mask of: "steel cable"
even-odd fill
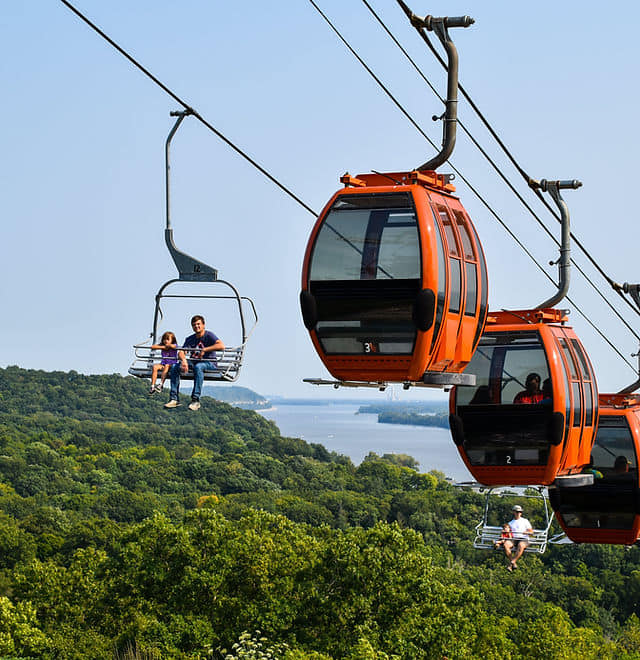
[[[380,80],[354,49],[326,15],[318,6],[314,0],[308,0],[311,4],[343,43],[392,101],[408,119],[411,123],[432,146],[437,149],[435,144],[384,84]],[[448,164],[494,217],[516,242],[519,246],[536,265],[547,278],[556,286],[553,279],[531,253],[507,226],[497,213],[465,176],[448,160]],[[619,356],[619,357],[636,372],[635,368],[604,334],[568,296],[567,298],[583,318]],[[630,331],[640,340],[640,337],[628,326]],[[546,226],[545,231],[552,236]],[[559,245],[555,238],[553,240]]]
[[[467,92],[460,82],[458,88],[476,114],[528,185],[533,180],[520,165]],[[580,240],[571,232],[571,237],[596,270],[605,280],[620,296],[630,308],[640,315],[640,310],[631,302],[625,296],[621,286],[608,275],[591,255]],[[418,32],[442,67],[447,71],[447,64],[440,55],[424,30],[420,29]],[[619,318],[638,339],[640,338],[631,328],[604,296],[591,281],[581,268],[572,260],[572,262]],[[366,0],[362,0],[372,14],[411,62],[415,68],[419,70],[415,63],[401,46]],[[547,201],[538,189],[534,189],[534,193],[556,220],[561,223],[561,219],[557,212]],[[545,231],[550,233],[542,221],[524,201],[517,195]],[[402,0],[396,0],[409,18],[412,13]],[[431,83],[427,81],[432,90],[436,93]]]
[[[217,129],[168,87],[149,71],[97,26],[86,17],[67,0],[59,0],[137,68],[186,110],[187,110],[220,139],[254,167],[279,188],[311,214],[317,218],[318,214],[287,187]]]

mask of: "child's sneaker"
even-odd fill
[[[157,386],[151,386],[151,387],[148,393],[149,395],[153,395],[158,391],[156,387]]]

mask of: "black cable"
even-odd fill
[[[181,105],[226,144],[247,161],[286,194],[293,199],[306,210],[317,218],[316,212],[270,173],[207,121],[196,111],[165,85],[106,34],[79,11],[67,0],[59,0],[119,52],[137,68],[177,102]]]
[[[383,90],[395,105],[417,130],[434,148],[438,148],[436,145],[399,102],[365,62],[357,53],[313,0],[309,0],[310,3],[325,21],[343,43],[369,74]]]
[[[374,79],[392,101],[434,148],[437,148],[433,142],[393,95],[358,54],[313,0],[308,0],[311,4],[343,43],[365,69]],[[555,282],[542,266],[508,227],[479,192],[469,181],[451,162],[447,161],[449,165],[510,235],[547,278],[556,286]],[[567,298],[580,314],[616,353],[635,371],[635,368],[610,341],[598,327],[567,297]]]
[[[457,123],[475,146],[522,204],[536,220],[540,226],[559,248],[560,243],[493,160],[466,127],[459,118]],[[444,100],[435,87],[424,74],[410,55],[393,34],[367,0],[361,0],[379,24],[396,45],[437,98],[444,104]],[[577,262],[572,257],[571,262],[577,270],[591,286],[598,295],[636,339],[640,342],[640,336],[632,327],[594,283]],[[462,93],[519,172],[527,182],[530,180],[529,176],[520,166],[461,85],[459,83],[459,88]],[[535,193],[545,206],[559,222],[560,218],[537,188]],[[443,67],[447,70],[447,66],[428,38],[424,33],[423,38],[428,44],[431,50]],[[612,287],[630,304],[617,285],[600,270],[601,274]],[[572,232],[571,237],[593,263],[590,256]],[[630,305],[639,315],[640,312],[634,305]]]
[[[459,90],[487,129],[528,185],[532,179],[528,174],[519,164],[467,92],[462,84],[458,83]],[[630,301],[625,297],[621,287],[604,271],[578,238],[571,232],[571,237],[576,244],[598,272],[613,289],[617,292],[630,308],[640,315],[640,310]],[[417,29],[420,35],[436,58],[445,70],[449,67],[437,51],[426,33],[423,29]],[[534,193],[551,214],[561,223],[561,219],[557,212],[547,201],[538,189],[534,189]],[[398,3],[410,18],[411,13],[403,2],[398,0]],[[364,3],[388,32],[386,27],[365,0]],[[611,308],[626,325],[626,323],[613,307],[607,302]],[[590,281],[584,273],[572,259],[572,261],[589,282]],[[544,227],[541,220],[531,211],[535,218]],[[605,301],[605,297],[599,292]],[[428,83],[432,90],[433,86]],[[636,337],[639,337],[631,330]],[[597,287],[593,285],[597,292]]]
[[[105,33],[78,10],[67,0],[59,0],[75,14],[128,60],[137,68],[217,136],[221,140],[252,165],[273,183],[315,217],[318,217],[317,213],[270,173],[206,120],[201,115],[163,83]],[[407,112],[348,43],[314,2],[309,0],[314,7],[327,22],[337,35],[409,120],[433,147],[437,148],[433,142]],[[451,165],[454,170],[501,223],[506,228],[495,212],[458,170]],[[552,279],[541,266],[519,241],[518,243],[548,278]],[[588,318],[576,307],[585,319]],[[509,232],[515,240],[515,235]],[[600,332],[593,324],[594,329]],[[605,339],[617,351],[612,344]]]

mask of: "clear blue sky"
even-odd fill
[[[0,288],[3,311],[0,364],[95,373],[126,373],[133,343],[149,335],[155,292],[175,271],[163,241],[164,215],[163,144],[178,105],[57,1],[4,3],[0,25],[1,135],[0,185],[4,212]],[[318,211],[338,186],[340,173],[412,169],[434,152],[351,56],[307,1],[257,2],[77,0],[76,6],[219,129]],[[453,33],[460,52],[460,79],[525,168],[536,178],[581,178],[584,188],[564,195],[571,208],[573,230],[616,281],[638,281],[636,194],[638,29],[640,6],[634,2],[599,3],[411,2],[416,14],[472,14],[477,24]],[[177,245],[214,266],[257,304],[261,320],[250,342],[242,384],[260,392],[307,396],[329,394],[302,384],[302,377],[327,375],[312,348],[297,309],[302,255],[314,219],[193,119],[187,120],[173,143],[173,219]],[[441,129],[429,118],[443,108],[359,1],[319,0],[321,6],[436,143]],[[491,308],[527,308],[550,296],[548,283],[461,181],[457,190],[475,221],[488,258]],[[462,135],[452,160],[544,264],[557,257],[557,250]],[[635,376],[574,311],[571,317],[595,364],[601,391],[620,389]],[[375,0],[371,3],[440,91],[445,89],[444,74],[393,2]],[[637,350],[636,341],[574,271],[570,294],[626,356]],[[460,117],[497,159],[534,207],[539,207],[461,100]],[[228,340],[226,313],[203,307],[209,326]],[[189,327],[181,317],[170,327],[182,338]],[[639,320],[613,300],[638,331]],[[555,222],[542,210],[547,225],[557,231]],[[593,273],[577,250],[574,257]]]

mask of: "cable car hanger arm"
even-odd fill
[[[560,210],[562,225],[562,234],[559,259],[557,260],[559,275],[558,290],[556,294],[536,307],[536,309],[552,308],[564,299],[569,289],[570,275],[570,217],[568,207],[560,194],[560,189],[577,189],[583,185],[579,180],[567,180],[549,181],[543,179],[539,181],[530,180],[530,187],[548,192]]]
[[[525,181],[530,184],[532,179],[516,160],[460,82],[458,82],[458,89],[487,129]],[[632,304],[624,295],[627,291],[610,277],[592,256],[583,244],[572,232],[570,236],[596,270],[605,280],[620,296],[625,303],[640,315],[640,309],[635,308]],[[462,123],[458,122],[463,130],[494,168],[519,200],[538,222],[543,230],[552,235],[534,211],[521,196],[498,168],[488,155]],[[361,0],[378,21],[436,95],[440,98],[434,87],[422,73],[410,56],[397,40],[366,0]],[[622,316],[599,290],[576,262],[572,260],[573,264],[591,285],[597,293],[611,309],[618,318],[636,338],[639,338],[630,326]],[[447,64],[433,46],[428,36],[424,31],[418,30],[420,35],[435,57],[446,70]],[[535,193],[541,202],[558,222],[562,221],[560,217],[543,196],[536,188]],[[396,0],[407,16],[419,20],[401,0]]]
[[[448,32],[448,27],[468,27],[474,23],[474,19],[468,16],[456,17],[435,17],[428,15],[423,18],[416,16],[402,0],[398,0],[398,2],[409,18],[412,24],[420,34],[423,29],[435,32],[442,44],[447,54],[447,96],[445,102],[445,111],[443,117],[443,139],[440,153],[416,169],[419,170],[435,170],[449,158],[453,151],[456,139],[458,80],[458,55],[457,50]]]

